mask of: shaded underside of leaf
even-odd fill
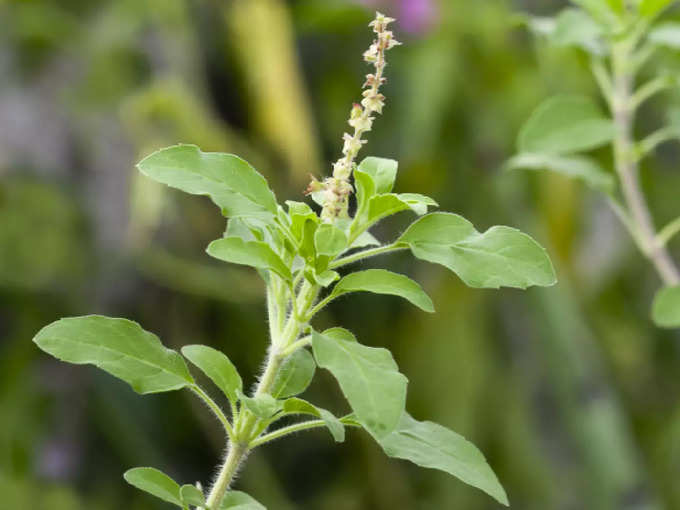
[[[509,159],[504,167],[508,170],[522,169],[531,170],[547,170],[580,180],[593,189],[607,193],[611,193],[615,186],[615,180],[613,176],[605,171],[592,159],[582,156],[564,156],[534,153],[521,153]]]

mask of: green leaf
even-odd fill
[[[266,508],[249,495],[243,492],[230,490],[225,496],[220,506],[220,510],[266,510]]]
[[[318,274],[314,271],[313,278],[314,281],[319,284],[323,287],[327,287],[335,281],[339,279],[340,275],[336,271],[330,270],[326,270]]]
[[[526,169],[531,170],[547,170],[580,180],[593,189],[609,194],[613,192],[616,183],[613,176],[604,170],[592,159],[582,156],[564,156],[535,153],[521,153],[511,158],[505,165],[506,170]]]
[[[502,504],[508,506],[508,500],[505,492],[494,473],[487,463],[482,453],[462,436],[438,424],[427,421],[421,422],[404,413],[397,429],[390,434],[378,440],[380,444],[388,456],[408,460],[420,466],[439,470],[449,473],[464,482],[485,492]]]
[[[367,212],[369,200],[376,194],[376,184],[371,175],[358,169],[357,168],[354,172],[355,183],[357,195],[357,209],[356,216],[362,216]]]
[[[262,394],[255,397],[248,397],[240,391],[238,393],[239,399],[244,406],[254,415],[258,418],[265,420],[269,419],[281,410],[281,406],[282,404],[269,394]]]
[[[141,394],[155,393],[179,389],[195,383],[179,353],[164,347],[156,336],[142,329],[139,324],[128,320],[92,315],[87,316],[61,319],[43,328],[33,340],[42,350],[61,360],[77,364],[92,364],[130,384],[135,391]]]
[[[398,194],[389,193],[389,194],[374,195],[369,201],[367,214],[361,221],[363,228],[367,228],[388,216],[407,210],[411,210],[419,215],[427,214],[428,206],[437,206],[436,202],[430,198],[423,195],[410,193]]]
[[[579,5],[589,12],[594,19],[610,30],[616,30],[621,27],[621,19],[620,15],[623,11],[623,0],[572,0],[575,4]]]
[[[131,485],[158,498],[181,507],[183,506],[180,494],[180,486],[172,479],[157,469],[148,467],[141,467],[131,469],[124,473],[124,479]]]
[[[395,429],[404,410],[405,404],[407,380],[400,372],[390,352],[386,349],[366,347],[355,341],[347,340],[336,334],[320,334],[313,330],[312,341],[314,355],[319,366],[328,370],[333,374],[358,419],[367,431],[376,437],[383,437]]]
[[[323,420],[326,426],[336,442],[344,442],[345,438],[345,431],[343,423],[329,411],[318,407],[300,398],[291,398],[283,402],[283,413],[287,415],[305,414],[313,416]]]
[[[258,241],[251,228],[243,218],[236,217],[228,220],[227,226],[224,237],[238,237],[247,242],[254,241]]]
[[[316,366],[314,359],[307,349],[299,349],[287,358],[282,365],[277,373],[272,389],[271,394],[277,398],[287,398],[301,393],[305,391],[311,382],[315,374]]]
[[[665,328],[680,328],[680,285],[676,286],[662,288],[655,296],[652,307],[652,316],[653,320],[657,326]]]
[[[180,488],[180,495],[181,499],[184,504],[191,505],[197,507],[205,507],[205,498],[203,493],[195,486],[186,484]]]
[[[225,354],[220,351],[204,345],[186,345],[181,350],[182,354],[193,364],[197,367],[209,378],[210,378],[232,403],[238,402],[238,391],[242,390],[242,380],[235,367]]]
[[[371,177],[375,186],[374,193],[388,193],[392,191],[396,177],[398,166],[398,162],[394,160],[375,157],[367,157],[358,165],[358,170],[367,174]]]
[[[210,242],[206,250],[208,254],[215,258],[232,263],[246,265],[257,268],[270,270],[276,273],[283,278],[289,280],[291,276],[290,270],[277,254],[275,253],[269,245],[264,242],[258,241],[245,241],[239,237],[227,237]]]
[[[157,151],[142,160],[137,166],[142,173],[159,182],[192,194],[207,195],[222,209],[226,217],[251,216],[269,220],[277,211],[276,199],[263,176],[242,159],[230,154],[203,152],[195,145],[177,145]]]
[[[360,248],[368,246],[379,246],[381,245],[380,241],[373,236],[370,232],[366,231],[359,235],[349,248],[351,249]]]
[[[416,306],[427,312],[434,313],[434,307],[431,300],[418,283],[403,275],[380,269],[370,269],[349,274],[342,278],[332,290],[331,295],[334,298],[347,293],[362,291],[399,296],[409,301]]]
[[[665,46],[672,49],[680,49],[680,23],[676,22],[666,22],[659,25],[652,29],[648,37],[649,41],[657,45]]]
[[[347,237],[343,231],[337,227],[331,224],[324,223],[319,226],[314,235],[314,243],[316,251],[318,255],[327,256],[331,258],[344,251],[347,246]]]
[[[304,225],[308,220],[315,224],[319,223],[319,218],[309,205],[305,203],[292,201],[286,201],[288,208],[288,214],[291,220],[291,231],[297,240],[301,242],[304,236]]]
[[[591,18],[587,13],[580,9],[567,8],[560,12],[556,19],[554,30],[550,36],[550,41],[557,46],[575,46],[597,55],[603,55],[606,50],[602,42],[603,32],[602,27]]]
[[[656,16],[673,3],[676,0],[640,0],[639,5],[639,11],[642,16],[649,18],[653,18]]]
[[[518,140],[518,147],[521,152],[559,154],[567,154],[595,148],[610,142],[615,134],[615,128],[613,123],[609,118],[605,117],[595,103],[589,98],[584,96],[562,95],[547,100],[536,109],[521,129]]]
[[[406,203],[412,211],[419,215],[425,215],[428,211],[428,206],[438,207],[438,203],[431,198],[421,194],[413,193],[402,193],[397,195],[399,199]]]
[[[443,265],[454,272],[470,287],[487,288],[511,287],[526,288],[533,285],[549,286],[557,282],[552,264],[544,249],[529,236],[513,228],[501,226],[495,226],[483,233],[479,233],[470,222],[458,215],[440,212],[427,215],[414,222],[397,241],[408,246],[416,258]]]

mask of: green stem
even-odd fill
[[[385,253],[407,249],[407,246],[400,246],[393,243],[389,245],[379,247],[362,251],[353,254],[336,260],[329,265],[329,269],[334,269],[351,263],[360,260]]]
[[[671,126],[666,126],[652,133],[638,143],[638,145],[636,152],[638,162],[644,156],[653,151],[656,147],[665,142],[680,138],[680,131],[677,127]]]
[[[217,479],[211,490],[206,502],[208,510],[217,510],[223,499],[243,459],[248,451],[247,447],[238,443],[232,443],[226,457]]]
[[[287,357],[289,356],[299,349],[311,343],[311,336],[306,336],[289,345],[289,346],[282,351],[282,356]]]
[[[672,237],[680,232],[680,216],[665,226],[659,233],[657,237],[659,244],[665,246],[669,242]]]
[[[302,422],[283,427],[265,435],[261,436],[250,443],[249,447],[252,449],[274,440],[296,432],[325,426],[325,422],[322,420],[314,420],[312,421]]]
[[[635,110],[648,99],[652,97],[659,92],[673,87],[673,82],[667,77],[659,77],[647,83],[638,89],[630,98],[631,104],[631,108]]]
[[[246,409],[242,409],[237,418],[230,436],[231,440],[229,451],[215,483],[209,494],[207,502],[209,510],[217,510],[222,502],[227,491],[241,463],[254,444],[260,444],[257,436],[262,432],[263,424],[259,419]],[[286,350],[294,345],[300,334],[305,323],[299,321],[297,317],[290,316],[280,337],[273,337],[266,364],[253,396],[258,396],[270,393],[281,365],[287,356]],[[304,283],[298,295],[291,294],[290,299],[297,300],[301,315],[307,315],[315,300],[320,287]],[[281,314],[285,314],[288,303],[284,303],[277,299],[270,299],[267,304],[278,309],[270,312],[270,317],[277,317]],[[270,285],[268,292],[274,292]]]

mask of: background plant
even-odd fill
[[[588,96],[562,95],[548,100],[538,107],[521,131],[518,140],[519,154],[508,162],[508,168],[548,169],[581,180],[595,190],[603,192],[644,256],[651,262],[663,284],[653,301],[652,318],[661,327],[680,327],[680,272],[667,247],[670,240],[680,232],[680,215],[657,231],[639,176],[639,163],[651,155],[660,144],[680,138],[680,127],[677,110],[669,108],[666,124],[637,140],[634,125],[639,109],[655,95],[678,86],[677,73],[656,69],[649,72],[650,63],[661,48],[679,49],[680,24],[658,20],[663,11],[673,4],[673,0],[576,0],[573,7],[563,10],[554,18],[533,18],[528,24],[554,45],[577,47],[589,54],[592,73],[609,110],[609,116],[603,114],[598,105]],[[607,145],[612,145],[614,177],[594,160],[580,154]]]
[[[78,364],[93,364],[128,383],[140,394],[164,392],[187,388],[203,400],[224,427],[228,443],[227,455],[207,495],[200,484],[181,486],[156,468],[141,467],[125,472],[127,482],[181,508],[264,508],[246,493],[228,490],[238,470],[250,451],[273,440],[304,430],[326,426],[337,443],[345,440],[345,426],[364,428],[388,455],[447,472],[507,505],[507,496],[480,451],[461,436],[433,422],[420,422],[405,413],[407,379],[398,370],[389,350],[362,346],[348,330],[336,327],[319,332],[310,325],[314,316],[338,296],[359,291],[401,296],[427,312],[434,312],[433,303],[418,284],[403,275],[380,269],[357,271],[342,277],[335,271],[360,260],[400,250],[410,250],[415,257],[448,267],[470,286],[483,288],[549,286],[556,282],[552,266],[544,250],[528,236],[512,228],[496,226],[481,234],[460,215],[426,212],[437,203],[428,197],[412,193],[392,193],[397,171],[396,161],[367,157],[357,166],[354,162],[376,115],[382,112],[385,97],[379,91],[385,80],[386,52],[398,44],[388,26],[394,20],[379,13],[370,25],[377,36],[363,59],[376,67],[367,77],[362,103],[353,105],[348,122],[355,132],[344,136],[343,156],[334,164],[332,176],[320,182],[314,179],[308,190],[323,209],[319,216],[306,203],[287,201],[287,210],[279,205],[263,177],[241,158],[230,154],[201,152],[195,145],[180,145],[159,150],[138,163],[140,171],[153,179],[191,194],[208,195],[229,220],[224,237],[209,244],[207,254],[223,261],[255,267],[266,284],[270,343],[264,369],[254,390],[246,396],[240,375],[224,353],[203,345],[184,346],[181,354],[214,383],[229,401],[230,418],[196,381],[178,352],[163,347],[158,338],[130,320],[91,316],[62,319],[43,328],[33,340],[40,348],[62,360]],[[334,375],[353,412],[341,418],[296,396],[309,386],[317,365]],[[411,211],[420,216],[394,241],[383,245],[369,231],[377,222],[400,211]],[[280,420],[300,415],[316,418],[269,428]],[[357,198],[353,217],[349,212],[349,199],[354,185]]]

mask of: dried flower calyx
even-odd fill
[[[333,223],[336,219],[348,217],[348,199],[353,190],[350,180],[354,169],[356,156],[365,142],[362,138],[363,134],[371,130],[374,119],[373,113],[381,114],[385,103],[385,97],[380,92],[380,87],[387,80],[382,76],[386,65],[385,52],[395,46],[400,44],[394,37],[392,32],[387,29],[388,25],[395,20],[378,12],[375,18],[369,25],[376,34],[376,38],[363,56],[364,60],[374,66],[376,72],[367,74],[362,94],[363,98],[360,104],[355,103],[350,112],[348,123],[354,130],[354,134],[344,133],[343,138],[343,156],[333,164],[333,175],[320,182],[314,178],[307,189],[308,193],[314,193],[323,207],[321,215],[323,221]]]

